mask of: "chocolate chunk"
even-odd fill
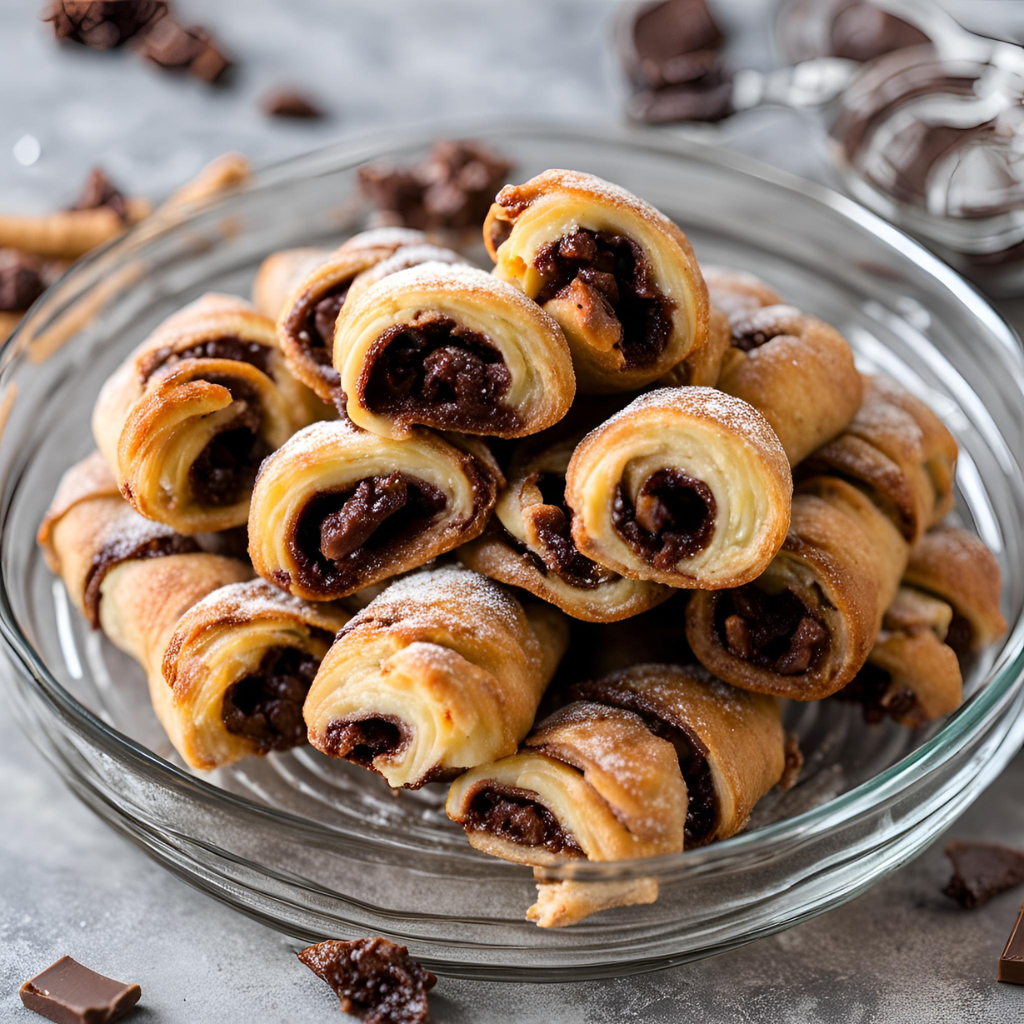
[[[86,210],[106,207],[112,209],[123,222],[127,223],[129,216],[125,198],[99,166],[90,171],[77,202],[70,209],[75,210]]]
[[[58,41],[78,43],[99,50],[108,50],[119,46],[137,34],[145,27],[166,15],[167,5],[163,0],[53,0],[44,19],[52,23]]]
[[[383,164],[374,164],[359,169],[359,182],[364,195],[379,208],[389,222],[422,229],[477,227],[482,224],[496,193],[504,183],[511,167],[511,163],[483,144],[472,142],[438,141],[423,162],[411,168],[401,168]]]
[[[164,68],[185,70],[209,83],[216,82],[232,64],[231,60],[220,51],[207,30],[199,26],[184,28],[180,26],[169,17],[163,17],[149,26],[139,37],[135,44],[141,56]]]
[[[32,255],[13,249],[0,249],[0,310],[18,312],[25,311],[42,293],[47,286],[44,276],[44,264],[42,260]]]
[[[722,642],[733,655],[783,675],[792,675],[804,673],[817,658],[828,637],[828,632],[792,590],[788,589],[771,595],[752,584],[724,592],[718,603],[716,612]]]
[[[91,970],[68,956],[64,956],[51,966],[23,984],[20,990],[21,1000],[27,1008],[58,1024],[112,1024],[126,1015],[138,1003],[142,991],[137,984],[127,985],[113,980]]]
[[[883,54],[902,48],[927,44],[930,40],[920,29],[870,2],[854,2],[836,12],[830,31],[831,56],[862,62],[869,61]]]
[[[666,2],[644,5],[639,11],[631,27],[632,52],[627,57],[631,64],[631,71],[641,84],[655,88],[690,78],[676,78],[679,59],[691,54],[717,50],[723,46],[725,37],[715,22],[704,0],[666,0]]]
[[[1018,914],[1017,920],[1001,956],[999,962],[997,981],[1015,984],[1024,984],[1024,929],[1021,924],[1024,920],[1024,906],[1022,906]]]
[[[979,907],[998,894],[1012,887],[1024,883],[1024,853],[998,844],[957,841],[946,845],[945,852],[952,864],[954,873],[943,892],[967,910]]]
[[[407,485],[402,473],[396,472],[385,478],[377,477],[361,481],[352,495],[341,508],[326,517],[321,528],[321,551],[326,559],[339,560],[363,546],[381,523],[405,506],[409,497]]]
[[[328,940],[306,948],[298,954],[299,960],[331,987],[339,997],[341,1012],[354,1014],[370,1024],[429,1024],[427,993],[436,983],[436,977],[409,957],[407,948],[383,938],[368,938],[349,941]]]
[[[260,105],[264,113],[271,116],[299,119],[319,119],[324,117],[324,111],[312,97],[298,89],[287,87],[276,87],[262,97]]]

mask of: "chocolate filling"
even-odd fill
[[[397,472],[385,477],[371,477],[342,490],[322,492],[313,496],[299,515],[296,532],[291,544],[299,580],[304,588],[325,593],[359,583],[364,569],[384,556],[397,557],[405,545],[422,534],[445,509],[446,497],[440,490],[422,480]]]
[[[371,346],[358,385],[366,408],[376,414],[444,429],[492,433],[513,430],[519,423],[516,412],[500,404],[511,386],[511,375],[498,349],[479,333],[462,326],[444,314],[421,312],[411,323],[387,328]]]
[[[838,699],[861,704],[865,721],[872,724],[881,723],[888,715],[898,722],[911,719],[919,703],[912,689],[905,687],[890,694],[891,676],[885,669],[868,662],[861,669],[853,680],[835,695]]]
[[[653,734],[672,743],[677,753],[681,772],[686,783],[688,799],[686,823],[684,827],[685,849],[711,842],[718,824],[720,809],[708,759],[708,749],[698,736],[682,722],[670,722],[663,718],[656,705],[647,699],[643,693],[595,682],[583,682],[570,687],[571,699],[592,701],[629,710],[639,715]]]
[[[235,336],[224,336],[211,339],[177,352],[166,346],[149,353],[142,359],[139,369],[140,381],[143,385],[159,370],[172,367],[186,360],[201,359],[219,359],[248,363],[273,379],[270,363],[273,350],[259,343],[246,341]]]
[[[481,782],[470,792],[466,811],[461,822],[468,830],[485,831],[518,845],[544,849],[554,854],[582,855],[583,852],[572,835],[565,831],[555,816],[537,800],[535,794],[521,789]]]
[[[720,641],[734,656],[780,675],[796,675],[806,672],[817,664],[827,649],[828,630],[790,587],[772,595],[752,584],[737,589],[721,592],[716,603],[716,620]]]
[[[345,280],[329,290],[314,303],[298,303],[286,321],[285,330],[298,341],[308,358],[316,365],[319,375],[331,384],[339,384],[340,377],[333,365],[333,343],[336,320],[345,302],[352,280]]]
[[[211,376],[206,380],[227,387],[235,401],[244,402],[244,406],[228,424],[209,441],[189,469],[190,484],[193,496],[198,503],[210,507],[221,507],[233,504],[252,491],[258,469],[263,460],[270,452],[270,448],[260,435],[262,416],[260,399],[247,382]]]
[[[303,703],[318,669],[320,661],[310,654],[292,647],[274,647],[265,652],[256,671],[228,687],[224,694],[221,715],[227,731],[253,741],[254,752],[259,754],[287,750],[306,742],[306,728],[302,713]]]
[[[355,721],[333,721],[328,724],[324,739],[324,752],[332,756],[346,759],[362,767],[371,768],[374,758],[387,754],[398,754],[408,742],[402,726],[396,719],[389,717],[376,717]]]
[[[714,531],[717,507],[713,494],[706,484],[677,469],[662,469],[647,478],[638,490],[635,505],[627,496],[620,485],[616,491],[612,513],[613,525],[621,537],[642,557],[657,569],[665,571],[673,569],[679,561],[692,557],[705,549],[710,542]]]
[[[968,619],[958,612],[954,612],[944,641],[954,652],[961,663],[971,651],[973,633],[973,629]]]
[[[593,589],[614,578],[615,574],[595,563],[578,551],[571,538],[571,513],[564,499],[565,475],[554,473],[538,473],[527,479],[541,490],[543,504],[530,507],[542,552],[538,553],[519,544],[520,549],[530,556],[532,561],[541,572],[555,574],[571,586],[581,589]]]
[[[618,325],[618,340],[614,346],[622,355],[626,368],[643,367],[656,363],[664,351],[671,334],[674,302],[663,295],[654,283],[652,267],[641,247],[627,237],[607,232],[580,230],[540,249],[533,264],[546,281],[535,301],[542,305],[555,298],[575,301],[580,311],[586,307],[587,318],[613,329]]]
[[[757,326],[757,321],[742,320],[732,324],[731,339],[731,346],[745,352],[749,352],[764,345],[776,337],[786,334],[786,330],[781,327],[775,330]]]

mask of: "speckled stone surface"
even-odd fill
[[[211,25],[239,62],[232,86],[220,90],[160,73],[127,52],[104,54],[56,48],[30,0],[0,0],[0,209],[43,209],[72,199],[90,165],[101,162],[124,187],[159,197],[224,149],[242,149],[258,161],[273,160],[359,132],[451,116],[559,115],[596,123],[618,120],[622,90],[608,41],[619,6],[607,0],[523,0],[515,7],[476,0],[377,0],[373,2],[222,0],[216,6],[181,0],[179,10]],[[0,720],[0,1021],[39,1020],[19,1004],[17,985],[65,953],[144,991],[133,1021],[202,1024],[339,1020],[335,996],[294,959],[295,944],[187,887],[93,817],[63,786],[8,718]],[[856,1022],[1007,1022],[1024,1020],[1024,988],[995,984],[996,962],[1024,892],[1006,893],[978,911],[964,912],[939,893],[949,874],[940,844],[851,904],[828,915],[713,960],[637,978],[582,984],[498,985],[442,979],[432,997],[433,1017],[442,1024],[596,1024],[743,1021],[777,1024],[852,1024]],[[827,176],[827,165],[813,125],[793,115],[761,111],[746,115],[730,128],[730,144],[811,178]],[[951,830],[950,836],[993,839],[1024,847],[1023,756]],[[755,66],[770,66],[770,5],[758,0],[718,0],[723,21],[739,32],[737,59]],[[289,123],[267,118],[257,109],[260,95],[282,81],[309,89],[333,114],[327,121]],[[1004,0],[965,0],[978,27],[1024,28],[1024,5]],[[42,157],[28,168],[15,161],[12,147],[26,134],[38,139]],[[1021,303],[1003,307],[1022,326]]]

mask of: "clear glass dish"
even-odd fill
[[[631,973],[705,956],[788,926],[850,898],[914,855],[976,798],[1024,741],[1022,681],[1024,632],[1024,475],[1021,468],[1024,361],[1015,335],[976,291],[910,239],[847,199],[722,151],[640,132],[593,133],[560,126],[464,127],[514,158],[517,181],[549,166],[578,167],[620,183],[656,204],[687,229],[702,260],[734,264],[761,274],[796,304],[834,323],[849,339],[863,368],[885,371],[934,405],[960,441],[958,516],[995,550],[1003,566],[1009,637],[970,668],[968,702],[946,722],[918,732],[864,724],[856,708],[834,702],[788,707],[787,726],[799,733],[808,763],[799,785],[762,801],[748,832],[715,846],[657,859],[613,864],[572,864],[548,870],[548,876],[600,879],[658,878],[662,896],[655,905],[608,911],[569,929],[541,931],[522,917],[534,894],[529,871],[476,854],[443,815],[440,786],[392,797],[377,777],[306,750],[247,762],[206,776],[192,775],[175,757],[151,713],[141,670],[81,623],[40,558],[33,536],[63,469],[91,449],[89,414],[101,381],[159,319],[209,288],[246,294],[260,258],[277,247],[330,241],[360,228],[369,216],[355,186],[355,168],[366,159],[414,160],[435,134],[378,140],[321,152],[266,171],[249,189],[173,220],[150,223],[76,266],[37,306],[5,348],[0,363],[0,626],[12,671],[4,671],[8,702],[29,735],[77,794],[109,823],[195,886],[301,940],[383,934],[401,941],[431,967],[450,974],[547,980]]]

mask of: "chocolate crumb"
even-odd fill
[[[98,50],[108,50],[118,47],[136,35],[144,28],[166,14],[167,4],[162,0],[53,0],[43,17],[53,25],[55,36],[59,41],[76,43]]]
[[[510,162],[483,144],[470,141],[445,141],[436,142],[426,160],[410,168],[403,168],[381,163],[368,165],[359,170],[359,182],[364,195],[378,207],[387,222],[422,229],[478,227],[482,224],[496,193],[504,183],[511,168]]]
[[[329,940],[308,947],[298,953],[299,960],[331,987],[339,997],[341,1012],[354,1014],[370,1024],[429,1024],[427,993],[436,983],[436,977],[409,957],[407,948],[383,938],[377,937],[349,941]]]
[[[319,119],[325,116],[322,108],[307,94],[297,89],[289,87],[276,87],[264,95],[260,104],[262,111],[270,116],[298,119]]]
[[[211,84],[217,81],[232,65],[231,60],[218,48],[209,32],[200,26],[182,28],[168,15],[151,24],[139,37],[135,45],[140,55],[161,67],[174,70],[184,70]]]
[[[945,852],[952,864],[954,873],[943,892],[966,909],[974,909],[981,906],[995,896],[1008,889],[1024,883],[1024,853],[998,844],[956,841],[946,845]]]
[[[20,997],[25,1007],[58,1024],[110,1024],[122,1018],[134,1008],[141,996],[141,989],[137,984],[125,985],[91,970],[68,956],[64,956],[52,965],[23,984],[20,989]]]

